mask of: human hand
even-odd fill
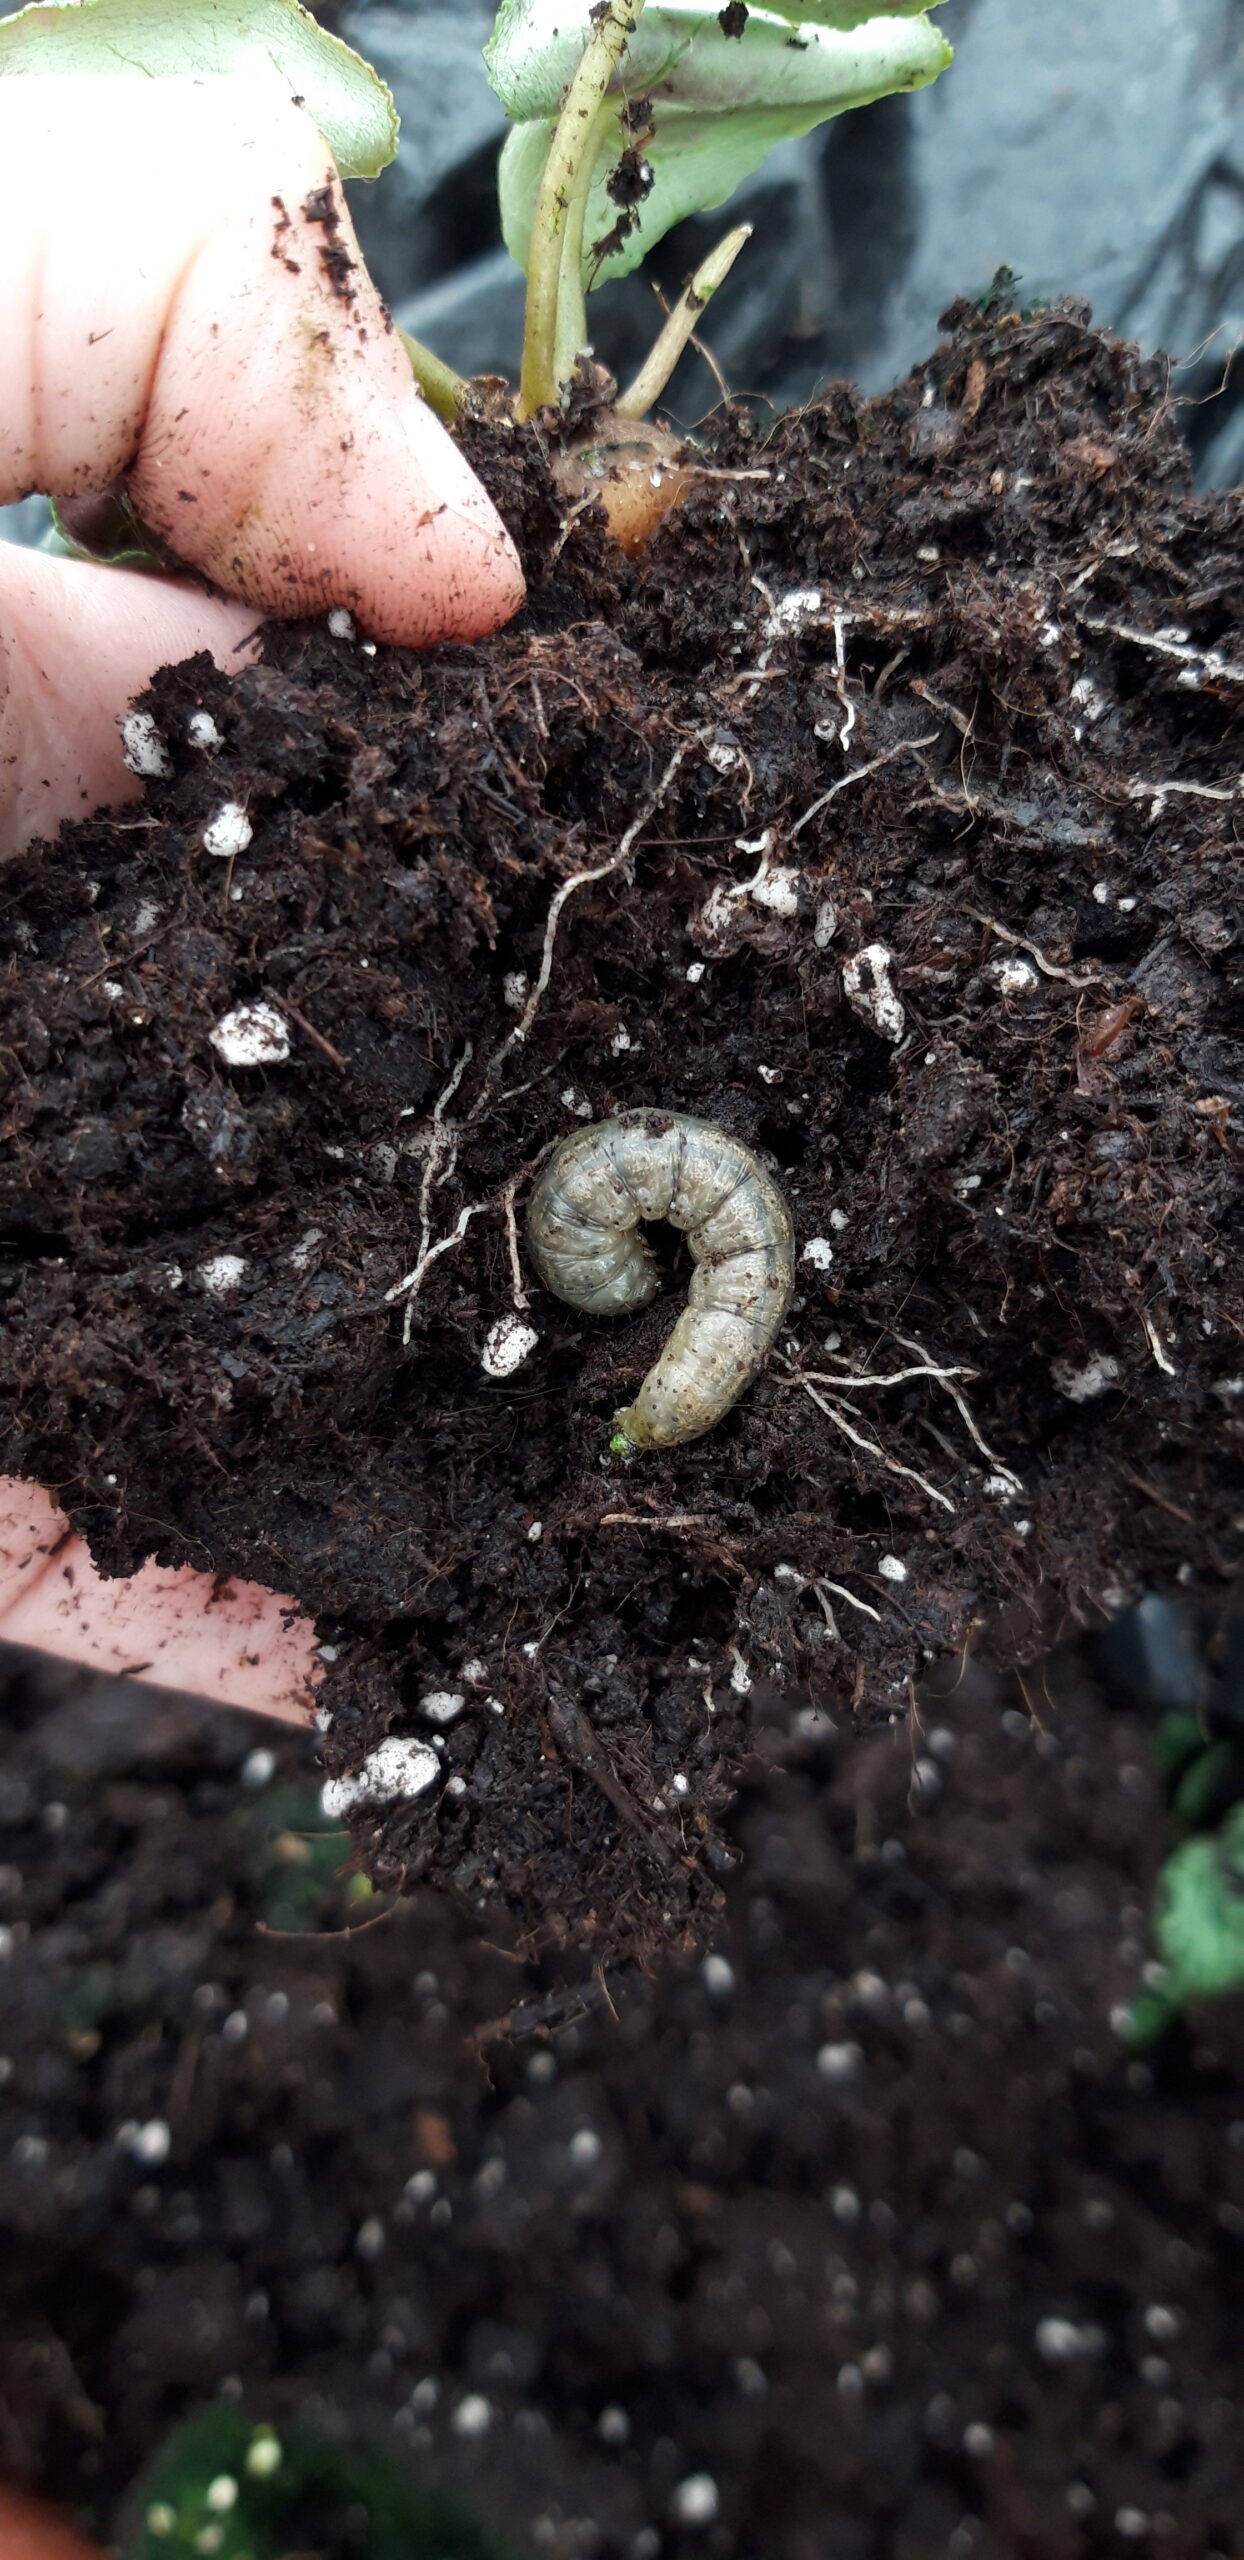
[[[369,636],[409,645],[475,637],[505,620],[523,598],[518,558],[487,497],[413,385],[405,356],[363,267],[326,143],[276,80],[159,81],[125,77],[0,78],[0,158],[12,217],[0,274],[0,503],[38,489],[65,496],[99,490],[121,475],[144,521],[233,601],[167,580],[66,562],[0,544],[0,852],[20,849],[70,817],[133,796],[141,786],[122,764],[118,717],[158,667],[206,648],[227,669],[253,654],[256,620],[348,606]],[[0,1478],[0,1637],[268,1713],[305,1716],[317,1668],[313,1629],[284,1598],[224,1578],[147,1567],[130,1581],[104,1581],[46,1493]]]
[[[65,2519],[18,2492],[0,2486],[0,2548],[5,2560],[104,2560],[96,2545],[87,2543]]]

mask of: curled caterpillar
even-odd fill
[[[656,1264],[639,1230],[641,1220],[665,1220],[686,1233],[695,1265],[688,1302],[632,1405],[615,1415],[613,1447],[619,1451],[668,1446],[702,1435],[717,1423],[742,1393],[773,1342],[794,1285],[794,1233],[785,1200],[753,1152],[735,1138],[698,1117],[635,1109],[575,1132],[558,1147],[535,1186],[527,1218],[527,1246],[540,1279],[551,1292],[577,1308],[594,1313],[626,1313],[650,1302],[659,1286]]]

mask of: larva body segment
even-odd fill
[[[741,1394],[771,1345],[790,1299],[794,1270],[794,1229],[782,1195],[751,1150],[708,1122],[683,1114],[633,1110],[575,1132],[558,1147],[535,1186],[528,1214],[526,1241],[543,1285],[568,1303],[592,1313],[623,1313],[649,1303],[659,1283],[639,1222],[664,1219],[686,1233],[695,1265],[686,1306],[632,1406],[615,1416],[616,1448],[666,1447],[701,1435],[719,1421]]]

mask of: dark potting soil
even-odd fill
[[[738,1711],[747,1755],[728,1835],[741,1855],[707,1960],[671,1958],[649,1977],[567,1949],[534,1962],[427,1888],[368,1922],[343,1831],[324,1836],[312,1740],[132,1688],[6,1657],[0,1917],[12,1932],[0,1985],[0,2465],[72,2502],[106,2539],[133,2480],[180,2415],[223,2393],[256,2420],[381,2437],[442,2487],[465,2493],[523,2560],[1112,2560],[1127,2552],[1241,2560],[1244,2002],[1219,2003],[1146,2058],[1129,2052],[1110,2015],[1138,1989],[1162,1828],[1144,1726],[1065,1660],[1024,1697],[974,1662],[926,1687],[914,1766],[906,1732],[834,1728],[759,1681]]]
[[[359,1850],[378,1882],[430,1880],[607,1959],[703,1940],[732,1855],[720,1828],[747,1748],[749,1683],[868,1722],[906,1716],[924,1666],[977,1641],[1002,1608],[1021,1654],[1177,1569],[1212,1592],[1241,1557],[1239,1159],[1244,1027],[1239,997],[1240,499],[1194,499],[1163,373],[1068,309],[1013,319],[962,308],[929,365],[881,401],[840,389],[792,419],[735,411],[705,428],[702,479],[639,563],[610,551],[592,513],[558,508],[537,433],[477,429],[471,451],[523,545],[532,591],[522,618],[484,645],[412,657],[306,627],[269,632],[262,666],[230,684],[200,661],[161,676],[148,703],[173,770],[136,813],[87,823],[4,876],[3,1463],[48,1481],[109,1571],[155,1555],[270,1581],[315,1613],[326,1650],[324,1766],[349,1774],[387,1733],[429,1734],[420,1702],[447,1691],[467,1704],[439,1736],[445,1783],[356,1823]],[[666,1292],[636,1320],[584,1318],[540,1292],[520,1245],[531,1173],[566,1130],[636,1104],[696,1112],[759,1148],[787,1190],[797,1228],[797,1292],[778,1351],[730,1417],[698,1443],[625,1466],[607,1438],[673,1320],[687,1266],[671,1248]],[[289,1063],[230,1068],[211,1043],[221,1017],[259,998],[281,1015]],[[205,849],[204,831],[227,803],[246,810],[252,839],[230,860]],[[489,1374],[506,1319],[538,1337],[510,1375]],[[224,742],[204,751],[188,724],[206,710]]]

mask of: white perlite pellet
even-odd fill
[[[481,1365],[486,1375],[498,1379],[510,1376],[518,1369],[537,1345],[539,1337],[535,1329],[516,1315],[500,1318],[490,1329],[481,1357]]]
[[[247,1268],[245,1257],[233,1252],[221,1252],[209,1258],[197,1267],[197,1276],[201,1285],[209,1294],[220,1296],[228,1295],[239,1286]]]
[[[361,1770],[351,1777],[326,1781],[321,1790],[321,1809],[328,1818],[337,1818],[364,1801],[382,1803],[414,1798],[435,1784],[440,1774],[440,1758],[429,1743],[409,1738],[389,1737],[366,1759]]]
[[[291,1052],[290,1034],[284,1019],[275,1007],[261,1000],[235,1007],[219,1019],[209,1034],[210,1043],[227,1065],[246,1068],[275,1066],[287,1061]]]
[[[252,841],[253,831],[248,815],[240,803],[231,801],[224,803],[204,830],[202,838],[203,847],[211,855],[222,858],[233,857],[247,849]]]
[[[420,1713],[427,1722],[439,1727],[446,1727],[454,1722],[463,1711],[466,1704],[465,1694],[456,1691],[438,1690],[426,1694],[420,1701]]]
[[[171,2146],[171,2136],[169,2124],[161,2119],[152,2119],[145,2123],[127,2122],[118,2127],[117,2138],[118,2146],[126,2151],[135,2161],[150,2167],[161,2165],[168,2159]]]
[[[682,2480],[675,2489],[671,2501],[671,2513],[675,2521],[685,2527],[703,2529],[716,2522],[721,2500],[716,2482],[709,2473],[696,2473]]]
[[[905,1010],[891,979],[893,956],[887,946],[879,942],[868,945],[843,965],[843,988],[847,1001],[859,1017],[882,1038],[896,1044],[902,1037],[905,1025]]]
[[[131,772],[143,778],[161,778],[171,775],[172,764],[153,717],[149,712],[133,711],[121,723],[122,761]]]
[[[450,2423],[455,2433],[469,2440],[483,2436],[491,2426],[493,2413],[490,2401],[483,2394],[467,2394],[457,2405],[452,2414]]]
[[[1073,1403],[1080,1404],[1096,1398],[1107,1391],[1120,1377],[1120,1363],[1108,1354],[1093,1355],[1081,1368],[1068,1359],[1051,1362],[1051,1375],[1056,1388]]]
[[[1037,971],[1028,961],[1017,956],[1007,956],[992,963],[989,972],[1002,995],[1014,997],[1031,993],[1037,987]]]

